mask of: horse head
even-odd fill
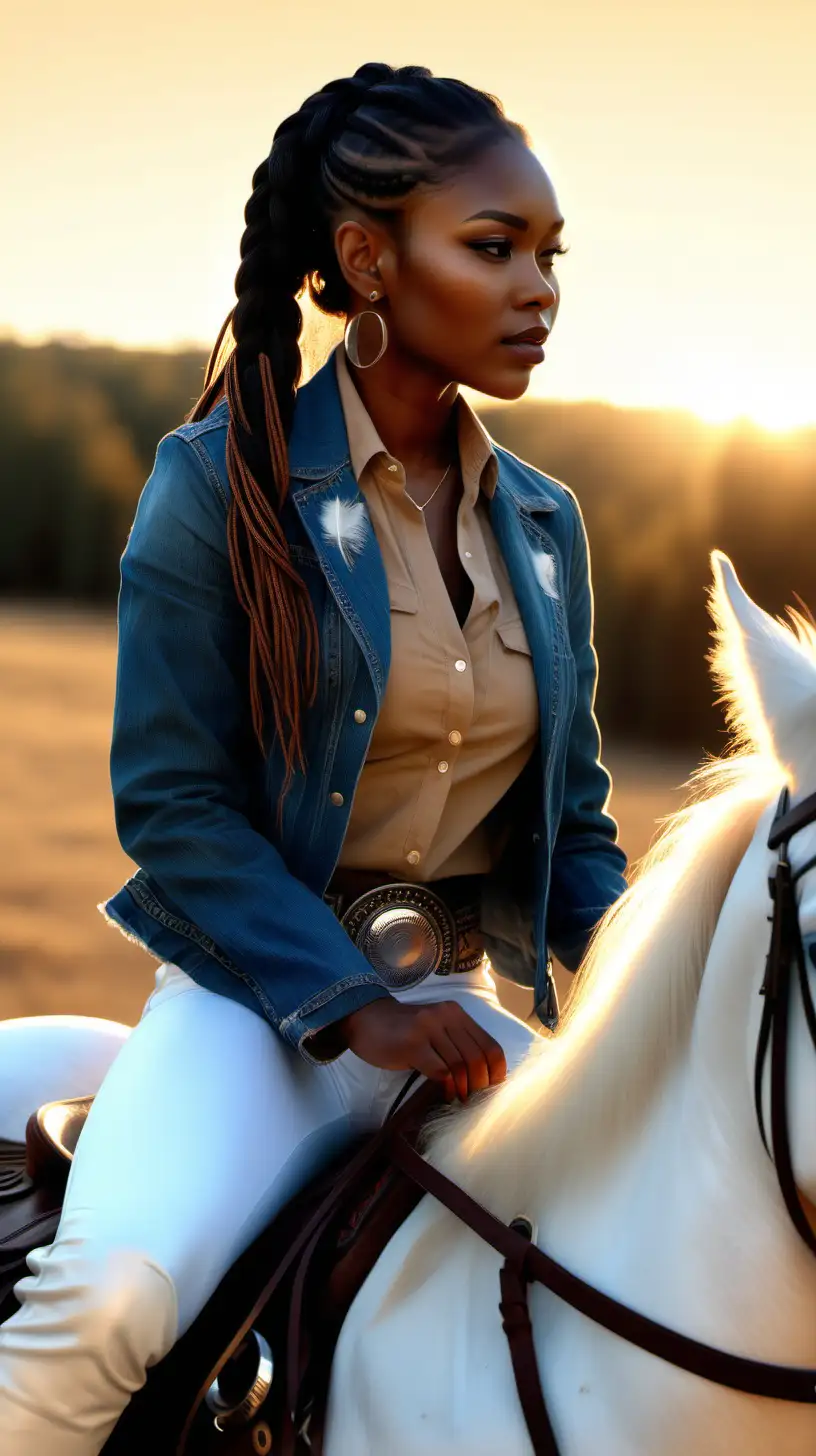
[[[789,607],[792,626],[772,618],[747,595],[726,555],[712,552],[714,582],[708,605],[715,622],[715,644],[709,659],[736,746],[754,752],[775,768],[783,789],[765,807],[725,903],[709,959],[706,982],[723,982],[729,999],[732,1032],[741,1027],[743,1073],[753,1093],[758,1125],[784,1190],[786,1175],[812,1207],[816,1198],[816,796],[816,626]],[[788,818],[774,839],[770,833],[786,812]],[[791,1200],[789,1187],[785,1199],[800,1231]],[[725,950],[732,964],[723,966]],[[743,994],[731,983],[740,980]]]

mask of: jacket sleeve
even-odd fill
[[[257,994],[259,1012],[309,1060],[331,1060],[344,1046],[310,1041],[313,1034],[371,1000],[389,994],[322,898],[291,873],[273,843],[251,825],[251,798],[256,781],[244,769],[261,758],[251,727],[248,681],[248,620],[235,594],[227,546],[226,495],[185,438],[170,433],[160,441],[153,470],[143,490],[121,563],[118,660],[110,762],[116,826],[122,848],[223,952]]]
[[[574,533],[568,606],[568,629],[577,671],[577,697],[567,748],[563,808],[553,849],[547,933],[550,947],[567,970],[578,970],[593,929],[607,908],[626,890],[627,856],[618,843],[618,823],[606,810],[612,787],[611,777],[601,761],[601,737],[594,709],[599,664],[593,642],[594,608],[589,547],[583,517],[575,496],[568,492],[576,516]]]

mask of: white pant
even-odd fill
[[[149,1367],[162,1358],[199,1313],[227,1270],[285,1202],[327,1158],[358,1131],[379,1126],[408,1073],[377,1070],[349,1052],[323,1067],[307,1063],[252,1010],[202,988],[172,963],[156,972],[156,987],[98,1089],[72,1164],[55,1242],[28,1253],[29,1271],[14,1287],[21,1306],[0,1328],[0,1454],[8,1456],[96,1456]],[[537,1033],[502,1008],[486,968],[463,976],[432,977],[398,996],[409,1003],[455,999],[501,1043],[510,1067],[521,1059]]]

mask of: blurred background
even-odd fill
[[[816,277],[814,273],[816,110],[813,0],[688,0],[656,6],[641,0],[576,0],[553,11],[523,0],[508,10],[435,0],[362,12],[325,0],[236,0],[229,6],[145,0],[135,9],[79,0],[71,7],[33,0],[4,35],[0,97],[4,264],[0,283],[0,1017],[69,1010],[134,1020],[151,985],[155,962],[104,923],[96,908],[133,870],[116,839],[108,774],[120,555],[160,437],[180,423],[201,391],[206,358],[233,300],[244,206],[277,124],[311,92],[368,60],[424,64],[492,91],[527,129],[557,188],[571,253],[559,263],[563,302],[546,357],[523,401],[509,407],[473,397],[495,438],[577,491],[591,544],[600,678],[596,704],[622,844],[636,863],[663,817],[679,806],[688,773],[728,742],[707,670],[709,551],[728,552],[746,589],[771,614],[816,603]],[[314,328],[308,344],[317,360],[330,342]],[[508,1001],[526,1014],[530,997],[507,990]]]

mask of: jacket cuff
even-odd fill
[[[334,1060],[348,1050],[348,1044],[336,1025],[341,1019],[376,999],[389,998],[391,994],[385,986],[369,979],[350,977],[328,988],[317,997],[306,1003],[281,1024],[280,1031],[287,1041],[295,1045],[306,1061],[316,1064],[325,1064]]]

